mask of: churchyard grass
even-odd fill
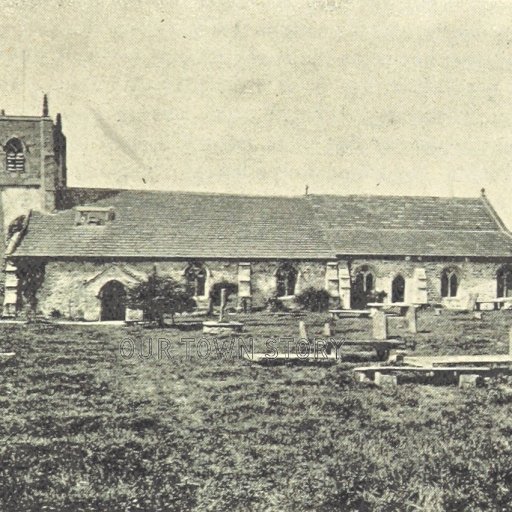
[[[354,353],[332,366],[297,365],[259,366],[236,357],[219,357],[216,352],[198,354],[190,343],[190,354],[180,337],[201,338],[197,317],[182,317],[176,328],[150,329],[139,327],[38,324],[0,326],[0,351],[16,351],[16,358],[0,366],[0,511],[181,511],[185,510],[274,511],[403,511],[509,510],[512,499],[512,380],[500,376],[484,387],[472,389],[407,382],[389,390],[354,382],[351,368],[375,355]],[[507,353],[512,312],[486,312],[480,322],[468,314],[448,312],[439,317],[428,311],[420,312],[416,354],[479,353]],[[255,336],[257,351],[266,337],[298,336],[298,318],[257,313],[232,317],[246,322],[244,337]],[[363,319],[338,320],[339,336],[353,339],[370,337],[371,321]],[[310,314],[303,318],[311,336],[319,335],[328,315]],[[148,355],[148,338],[165,340],[166,353]],[[389,331],[407,338],[396,318]]]

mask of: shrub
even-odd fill
[[[169,277],[158,276],[155,270],[150,274],[147,280],[138,284],[128,291],[128,307],[135,309],[142,309],[144,318],[152,322],[156,322],[160,326],[164,326],[164,314],[170,314],[174,325],[174,314],[190,311],[195,307],[195,302],[192,297],[191,293],[173,279]]]
[[[309,287],[296,296],[295,300],[299,305],[308,310],[314,312],[322,312],[328,310],[331,297],[327,291],[323,289],[316,289],[312,287]]]
[[[7,240],[8,240],[15,234],[21,231],[25,225],[26,217],[25,215],[20,215],[22,216],[19,216],[10,223],[7,230]]]
[[[374,290],[372,291],[367,292],[367,303],[375,303],[375,302],[379,303],[383,302],[386,297],[387,297],[387,292],[383,291]]]
[[[265,301],[265,309],[266,309],[271,312],[283,311],[286,309],[283,303],[277,296],[278,295],[274,295],[270,297]]]
[[[56,319],[58,319],[62,317],[62,315],[61,311],[57,309],[53,309],[50,314],[50,317]]]

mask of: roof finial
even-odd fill
[[[42,116],[44,117],[48,117],[49,113],[48,102],[48,97],[46,93],[45,92],[43,99],[43,105]]]
[[[481,188],[481,195],[485,197],[486,196],[486,192],[485,188]]]
[[[310,186],[306,184],[305,189],[305,196],[308,196],[309,187]]]

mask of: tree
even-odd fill
[[[161,327],[165,326],[164,317],[165,313],[171,315],[173,326],[174,324],[174,314],[190,311],[195,307],[195,302],[186,288],[170,277],[159,276],[155,270],[148,276],[147,280],[139,283],[130,289],[128,293],[128,307],[136,309],[141,309],[144,315],[144,319],[156,323]]]

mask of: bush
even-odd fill
[[[62,313],[57,309],[53,309],[50,314],[50,317],[56,319],[58,319],[62,317]]]
[[[387,296],[387,293],[384,291],[380,291],[374,290],[367,293],[367,303],[382,303]]]
[[[129,291],[128,298],[128,305],[130,308],[143,310],[144,318],[161,326],[164,326],[164,314],[170,314],[174,325],[174,314],[190,311],[195,307],[195,302],[189,292],[181,285],[171,278],[157,275],[156,271],[153,271],[146,281],[139,283]]]
[[[286,309],[282,301],[275,295],[274,295],[270,297],[265,301],[265,307],[268,311],[273,312],[283,311]]]
[[[295,300],[299,305],[308,310],[314,312],[323,312],[328,310],[331,297],[327,291],[323,289],[316,289],[312,287],[309,287],[296,296]]]

